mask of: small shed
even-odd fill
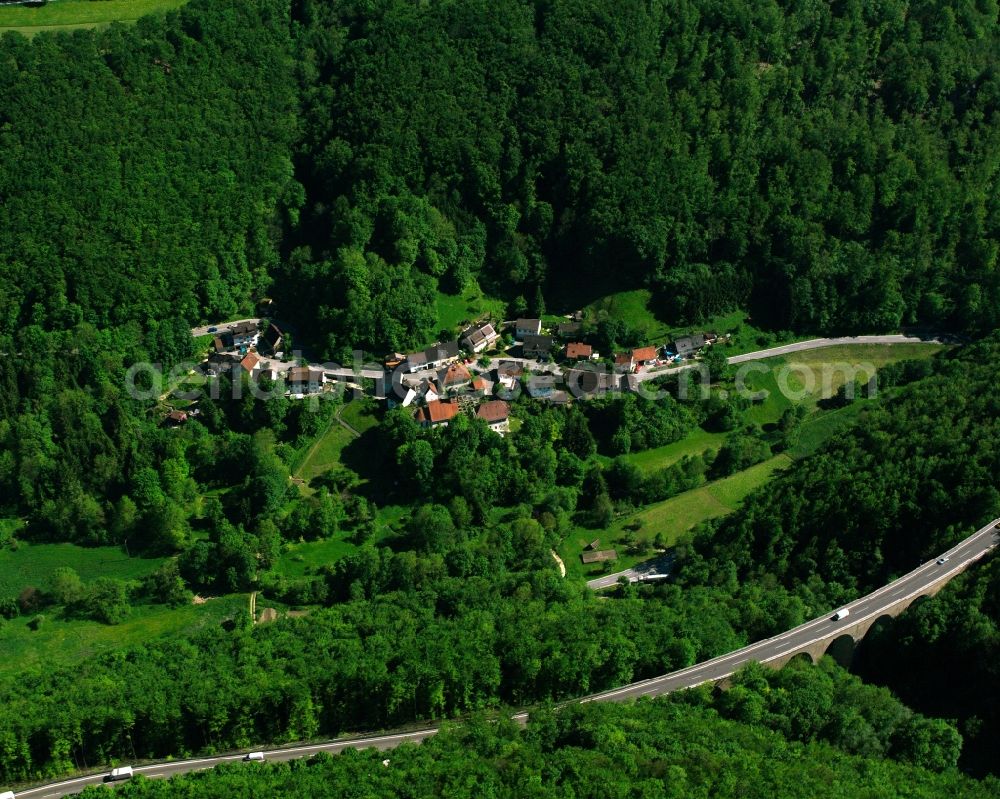
[[[581,554],[581,559],[584,564],[588,564],[600,562],[617,560],[617,552],[614,550],[602,550],[596,551],[585,552]]]

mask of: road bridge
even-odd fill
[[[996,548],[1000,534],[1000,519],[995,519],[941,555],[871,593],[843,607],[849,613],[842,618],[835,618],[834,610],[783,633],[705,662],[661,676],[637,682],[577,700],[583,702],[625,701],[645,696],[658,696],[708,683],[725,685],[729,678],[747,664],[758,662],[777,669],[798,655],[808,655],[814,662],[843,640],[853,646],[881,619],[897,616],[918,599],[934,595],[957,575]],[[337,753],[349,748],[390,749],[404,742],[418,742],[437,733],[438,727],[432,727],[379,735],[339,739],[322,743],[268,750],[264,754],[268,760],[283,761],[310,756],[320,752]],[[243,759],[241,753],[136,766],[134,772],[150,778],[164,778]],[[103,783],[103,772],[38,786],[17,792],[17,799],[54,799],[78,793],[88,786]],[[523,724],[527,719],[527,712],[512,717]]]

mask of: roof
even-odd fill
[[[541,319],[527,319],[521,318],[516,320],[515,327],[519,330],[523,329],[528,330],[534,329],[540,331],[541,327]]]
[[[182,422],[187,421],[188,415],[185,411],[177,410],[171,410],[168,415],[168,419],[172,421]]]
[[[458,357],[459,351],[459,343],[456,339],[452,341],[438,343],[429,347],[424,351],[424,355],[428,361],[441,360]]]
[[[581,559],[584,564],[618,559],[616,550],[602,550],[600,551],[595,551],[585,552],[581,554]]]
[[[560,336],[564,336],[566,337],[579,334],[582,330],[583,326],[581,322],[565,322],[567,323],[562,323],[557,326],[557,331]]]
[[[215,336],[213,339],[213,347],[216,353],[225,351],[226,348],[223,341],[221,337]]]
[[[571,391],[575,390],[584,394],[590,394],[602,391],[612,390],[618,386],[618,376],[609,374],[605,372],[592,369],[571,369],[565,373],[566,384]]]
[[[592,346],[584,343],[576,342],[572,342],[566,345],[566,357],[570,359],[588,358],[591,357],[593,350]]]
[[[524,371],[522,364],[516,361],[500,361],[496,370],[499,376],[516,377],[520,377]]]
[[[549,392],[541,396],[540,399],[547,401],[554,404],[567,404],[570,400],[570,396],[566,391],[556,390],[555,391]]]
[[[472,386],[475,390],[479,390],[483,391],[488,390],[491,385],[491,383],[482,377],[476,376],[472,382]]]
[[[523,340],[523,349],[527,351],[542,352],[550,350],[553,345],[553,337],[546,335],[526,335]]]
[[[472,378],[471,374],[464,364],[459,362],[450,365],[446,371],[443,380],[445,386],[462,384],[470,382]]]
[[[263,336],[263,345],[273,348],[276,347],[281,340],[282,336],[281,330],[274,324],[270,323]]]
[[[477,408],[476,415],[490,424],[503,421],[509,418],[509,407],[508,403],[501,400],[492,400],[484,403]]]
[[[241,322],[237,324],[234,324],[229,327],[229,332],[234,335],[244,334],[243,335],[257,333],[259,328],[257,323],[248,321],[249,322]]]
[[[461,336],[463,340],[468,340],[474,347],[483,341],[488,341],[499,337],[491,323],[486,322],[481,324],[471,326],[464,330]]]
[[[674,348],[677,353],[682,354],[700,349],[707,344],[707,338],[701,333],[679,338],[674,341]]]
[[[240,362],[241,367],[248,372],[250,372],[257,366],[260,361],[259,355],[250,351]]]
[[[615,355],[614,362],[616,366],[621,365],[630,365],[632,362],[632,355],[629,353],[621,353]]]
[[[653,346],[649,346],[641,348],[633,349],[631,355],[632,359],[635,361],[646,361],[655,360],[657,357],[657,347]]]
[[[416,417],[417,421],[433,424],[443,423],[455,417],[459,411],[459,407],[457,402],[436,400],[428,403],[417,411]]]
[[[408,364],[411,366],[419,366],[427,363],[427,358],[424,352],[416,353],[408,355],[406,359]]]
[[[289,370],[288,375],[288,381],[294,383],[300,383],[314,381],[322,381],[322,370],[306,366],[297,366]]]

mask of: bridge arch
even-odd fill
[[[824,654],[833,658],[837,663],[848,669],[853,662],[857,645],[854,637],[849,633],[843,633],[830,640],[826,647]]]

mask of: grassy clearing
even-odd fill
[[[622,321],[639,333],[643,341],[651,343],[663,343],[670,338],[670,325],[657,317],[650,305],[652,298],[651,292],[644,289],[614,293],[595,301],[584,309],[586,321],[593,325],[605,319]]]
[[[459,332],[464,323],[472,321],[488,315],[496,319],[503,319],[506,312],[506,305],[503,301],[486,295],[476,283],[472,283],[461,292],[453,295],[438,291],[435,298],[435,304],[437,323],[435,333],[446,330],[455,333]],[[433,342],[427,341],[428,346]]]
[[[91,621],[58,619],[58,612],[43,611],[45,620],[40,629],[34,632],[28,628],[29,618],[19,617],[0,626],[0,650],[5,654],[0,660],[0,672],[20,672],[35,666],[47,668],[76,663],[87,657],[103,652],[143,644],[155,639],[180,635],[189,635],[246,611],[246,595],[233,595],[212,599],[202,605],[191,605],[175,609],[159,606],[135,606],[127,620],[117,625],[106,625]]]
[[[940,344],[920,344],[892,345],[845,345],[820,349],[774,358],[765,359],[757,362],[767,367],[767,372],[752,372],[746,376],[745,384],[752,391],[766,391],[769,397],[761,403],[754,405],[747,413],[748,420],[763,425],[777,421],[786,408],[802,403],[811,411],[815,411],[820,400],[832,397],[849,380],[858,379],[866,381],[881,368],[888,364],[906,360],[931,358],[946,349]]]
[[[358,448],[359,438],[333,418],[327,430],[322,434],[305,454],[301,462],[294,471],[294,476],[307,483],[333,469],[341,467],[357,472],[360,456],[366,455],[365,450],[356,453],[359,457],[345,460],[345,450],[353,444]],[[372,399],[361,399],[349,402],[340,412],[340,418],[347,424],[363,436],[379,424],[379,405]]]
[[[568,574],[589,577],[599,576],[603,571],[600,565],[583,565],[579,558],[585,546],[593,539],[600,538],[602,547],[618,548],[619,558],[611,567],[612,572],[626,569],[651,556],[652,552],[633,555],[626,552],[621,544],[628,533],[626,526],[641,521],[641,527],[634,535],[637,540],[651,543],[659,532],[668,545],[675,543],[682,535],[701,523],[733,512],[752,491],[767,483],[777,471],[793,462],[785,455],[779,455],[726,478],[710,483],[616,520],[608,530],[601,531],[578,529],[565,539],[558,551],[566,564]]]
[[[169,11],[184,5],[187,0],[99,0],[57,0],[38,7],[16,6],[0,7],[0,34],[10,30],[16,30],[27,36],[44,31],[71,30],[77,28],[90,28],[115,22],[133,22],[145,15]]]
[[[839,431],[843,429],[859,418],[865,407],[865,401],[859,401],[842,408],[816,415],[803,422],[799,431],[798,440],[788,453],[793,459],[800,459],[813,453],[824,443]]]
[[[356,437],[333,420],[329,428],[309,452],[295,473],[296,477],[309,481],[341,465],[341,459],[344,448],[354,441]]]
[[[156,570],[167,559],[129,557],[119,547],[106,547],[86,548],[70,544],[35,544],[19,543],[16,550],[8,548],[0,551],[0,596],[14,596],[27,586],[45,589],[49,586],[52,573],[57,567],[72,567],[85,583],[102,576],[125,580],[136,580]]]
[[[627,460],[644,471],[651,472],[668,467],[686,456],[701,454],[710,449],[717,449],[721,447],[726,437],[725,433],[709,432],[697,427],[683,439],[663,446],[626,455]]]
[[[292,579],[302,578],[320,568],[333,563],[357,549],[355,545],[338,537],[324,540],[294,544],[281,556],[275,565],[274,570]]]

